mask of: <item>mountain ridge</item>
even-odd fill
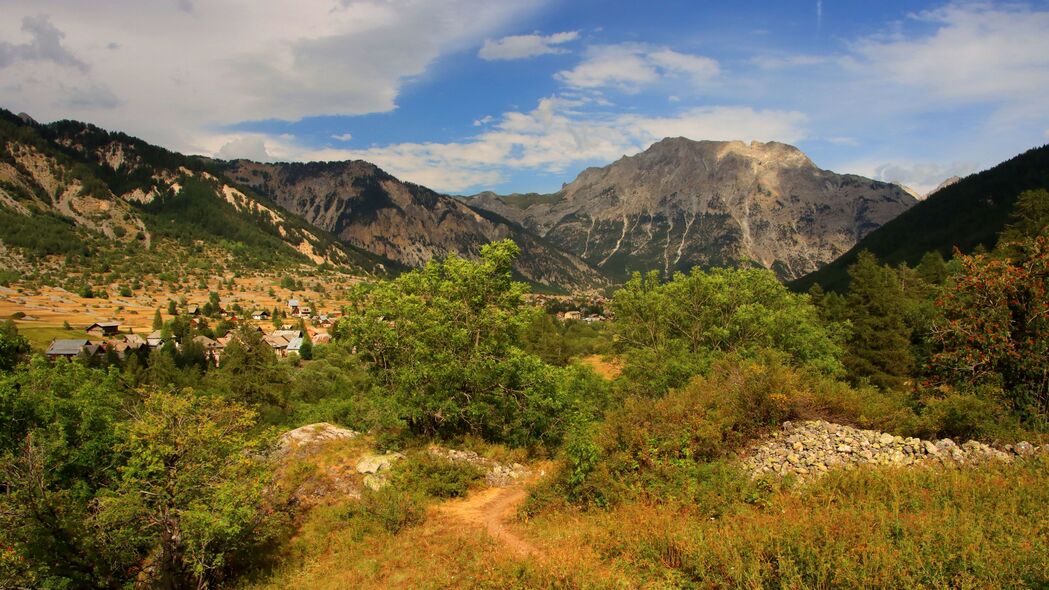
[[[694,140],[680,137],[663,139],[642,152],[601,167],[588,167],[556,193],[502,196],[487,192],[468,199],[471,206],[491,210],[535,232],[563,250],[572,251],[613,277],[622,278],[632,270],[661,270],[667,273],[696,266],[755,264],[773,269],[782,278],[797,278],[844,252],[861,238],[918,201],[897,186],[854,175],[841,175],[818,168],[803,151],[786,143]]]

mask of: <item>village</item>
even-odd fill
[[[314,314],[309,306],[303,304],[297,299],[289,299],[284,311],[259,309],[243,314],[239,306],[227,309],[220,305],[204,304],[188,304],[184,309],[184,317],[188,317],[188,324],[196,334],[190,339],[202,348],[209,363],[218,367],[226,346],[237,336],[235,330],[247,325],[258,331],[277,357],[303,356],[305,347],[328,344],[331,340],[330,329],[340,312]],[[143,336],[130,330],[124,331],[120,322],[103,321],[90,324],[83,331],[91,338],[57,338],[52,340],[44,354],[50,361],[79,359],[89,361],[111,355],[122,361],[131,353],[141,351],[151,352],[167,346],[181,347],[185,344],[167,328],[156,329]],[[220,318],[223,334],[212,337],[197,331],[215,333],[209,327],[204,313],[206,308],[211,316]],[[272,321],[276,313],[279,322],[297,319],[297,323],[281,323],[268,332],[262,327],[262,323]]]

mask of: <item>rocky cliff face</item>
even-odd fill
[[[555,195],[520,195],[504,197],[485,192],[469,201],[472,207],[489,210],[532,230],[566,252],[573,252],[613,277],[624,277],[629,271],[655,269],[671,272],[698,266],[733,265],[748,261],[772,269],[784,280],[801,276],[842,254],[867,234],[912,206],[917,201],[897,186],[853,175],[841,175],[818,168],[799,149],[782,143],[694,141],[682,137],[662,140],[638,155],[623,158],[607,167],[587,169]]]
[[[313,224],[334,234],[343,242],[409,266],[420,266],[431,259],[443,257],[453,252],[468,256],[476,255],[484,244],[507,238],[513,238],[524,251],[515,268],[523,278],[538,284],[570,288],[587,288],[601,285],[606,281],[598,272],[578,257],[558,251],[536,236],[489,213],[475,211],[461,201],[413,184],[402,182],[373,165],[362,161],[299,164],[295,163],[266,164],[239,160],[229,163],[225,171],[229,177],[266,195],[282,207],[300,215]]]

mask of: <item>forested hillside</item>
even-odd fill
[[[864,238],[845,254],[822,268],[792,283],[799,290],[805,290],[817,283],[826,289],[843,290],[848,284],[847,268],[856,262],[861,252],[868,251],[887,263],[916,265],[927,252],[937,251],[944,257],[950,257],[955,247],[964,253],[970,253],[980,247],[987,249],[992,247],[1007,221],[1019,194],[1028,189],[1049,189],[1049,145],[1030,150],[983,172],[971,175],[940,190]]]

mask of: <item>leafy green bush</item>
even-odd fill
[[[386,486],[376,491],[367,489],[363,492],[359,502],[351,502],[346,505],[345,518],[367,528],[374,524],[390,534],[395,534],[404,529],[422,523],[425,517],[425,505],[421,498],[414,494],[391,486]]]
[[[765,349],[781,351],[791,363],[834,375],[843,373],[841,340],[844,334],[842,326],[824,324],[807,296],[790,293],[770,271],[753,269],[713,269],[707,273],[696,267],[689,275],[678,273],[667,283],[660,283],[658,272],[643,276],[636,273],[614,296],[611,307],[615,313],[615,334],[625,359],[623,374],[636,392],[655,397],[684,384],[693,376],[704,374],[718,357],[731,353],[748,359]]]
[[[393,480],[395,486],[413,492],[436,498],[449,498],[465,496],[470,487],[482,477],[483,469],[466,462],[450,460],[434,456],[427,452],[414,454],[396,465]]]

